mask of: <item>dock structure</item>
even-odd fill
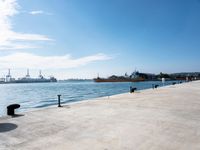
[[[109,97],[109,101],[106,101],[107,97],[71,104],[67,106],[41,109],[41,110],[27,112],[20,116],[12,118],[10,117],[4,117],[0,119],[0,149],[5,150],[41,150],[92,150],[150,150],[195,150],[200,149],[200,84],[199,80],[194,82],[172,85],[166,87],[162,87],[155,90],[150,89],[141,91],[133,94],[129,93],[111,96]]]

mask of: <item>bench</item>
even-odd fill
[[[18,104],[12,104],[8,106],[7,107],[7,115],[14,116],[15,114],[15,109],[20,108],[20,105]]]

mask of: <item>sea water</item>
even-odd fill
[[[67,82],[47,83],[40,83],[6,84],[0,84],[0,116],[6,115],[6,110],[8,105],[17,103],[21,105],[20,109],[17,110],[21,112],[28,111],[34,109],[51,106],[53,105],[57,105],[57,95],[61,93],[61,103],[64,104],[73,102],[86,100],[99,97],[109,96],[117,94],[129,92],[130,86],[135,87],[139,90],[145,89],[152,88],[152,84],[157,84],[163,86],[161,81],[148,82],[122,83],[124,82],[114,83],[98,83],[91,81],[71,81]],[[175,81],[166,81],[165,85],[173,84],[171,83]]]

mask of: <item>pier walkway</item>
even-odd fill
[[[156,89],[151,89],[137,92],[131,94],[129,93],[111,96],[68,105],[60,108],[56,107],[50,108],[45,108],[40,110],[27,112],[20,116],[13,118],[5,117],[0,119],[0,150],[74,150],[200,150],[200,84],[199,80],[194,82],[186,83],[164,87]]]

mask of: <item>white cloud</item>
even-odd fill
[[[33,15],[42,14],[45,12],[41,10],[36,10],[38,11],[34,11],[28,12]]]
[[[18,9],[19,5],[17,4],[17,0],[0,0],[0,50],[15,49],[23,49],[29,47],[35,47],[34,45],[30,45],[30,44],[26,42],[35,41],[51,41],[51,39],[44,35],[36,34],[32,34],[15,32],[12,27],[11,18],[12,17],[18,13]],[[22,46],[25,45],[27,46]]]
[[[30,11],[29,14],[34,15],[38,15],[42,14],[49,15],[53,15],[51,13],[45,12],[42,10],[33,10],[35,11]]]
[[[0,68],[7,68],[22,69],[26,68],[35,69],[41,68],[42,69],[59,69],[74,68],[89,64],[90,63],[98,61],[100,61],[112,59],[112,58],[104,54],[98,53],[100,54],[92,55],[88,56],[79,58],[73,58],[69,55],[59,56],[40,56],[28,53],[16,53],[0,57]]]
[[[21,44],[17,43],[17,44],[13,42],[4,42],[6,43],[1,43],[0,46],[1,44],[0,49],[1,50],[13,50],[28,49],[32,49],[39,48],[39,47],[29,44],[24,44],[26,43]]]

